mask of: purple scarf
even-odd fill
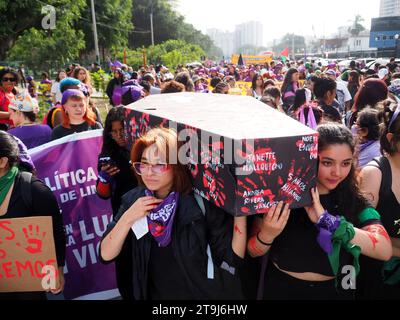
[[[172,230],[173,223],[179,199],[179,193],[175,192],[171,192],[164,200],[163,202],[158,205],[155,209],[151,210],[147,218],[149,229],[152,235],[157,242],[160,247],[166,247],[170,244],[171,240]],[[153,192],[146,189],[145,192],[146,196],[154,196]]]
[[[302,124],[306,125],[312,129],[315,131],[318,125],[316,122],[315,116],[312,107],[305,104],[300,108],[299,120]],[[305,117],[304,110],[307,106],[308,108],[308,118],[306,123]]]

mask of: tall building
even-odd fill
[[[235,48],[236,50],[246,45],[252,45],[260,48],[263,44],[263,26],[261,22],[255,21],[250,21],[236,26],[234,34],[235,40]]]
[[[263,46],[263,26],[261,22],[254,21],[250,21],[236,26],[234,32],[225,32],[214,28],[206,30],[206,33],[214,43],[217,47],[221,48],[223,52],[225,57],[228,57],[235,53],[241,53],[237,51],[245,45],[249,45],[259,47]]]
[[[233,54],[235,50],[234,45],[234,34],[231,32],[226,32],[216,29],[207,29],[206,33],[214,43],[214,44],[222,50],[225,57],[229,57]]]
[[[380,5],[380,17],[396,16],[400,16],[400,0],[381,0]]]

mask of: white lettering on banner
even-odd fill
[[[97,176],[93,167],[88,167],[86,172],[84,169],[79,169],[75,171],[60,173],[57,171],[54,172],[54,178],[50,177],[45,177],[44,180],[45,184],[53,191],[59,190],[73,186],[75,186],[78,184],[83,184],[92,181],[97,181]]]
[[[81,268],[85,268],[90,261],[91,264],[95,264],[99,261],[97,259],[100,246],[100,241],[99,241],[96,246],[96,250],[94,243],[90,243],[81,247],[80,249],[73,249],[72,251],[80,267]],[[88,260],[88,253],[89,251],[90,260],[89,262]]]
[[[94,233],[87,234],[85,223],[86,222],[82,221],[83,220],[79,221],[79,225],[82,237],[82,241],[87,241],[95,238]]]

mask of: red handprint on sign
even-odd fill
[[[39,226],[29,225],[29,231],[25,228],[23,228],[23,230],[28,246],[24,249],[28,252],[32,254],[40,253],[42,250],[42,246],[43,240],[47,232],[42,232],[44,233],[40,234]]]

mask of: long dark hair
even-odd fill
[[[124,114],[124,107],[113,107],[109,112],[105,120],[105,124],[103,132],[103,144],[101,152],[102,155],[106,155],[111,156],[119,152],[121,148],[114,140],[111,135],[112,127],[112,123],[115,121],[120,121],[124,129],[125,126],[124,119],[125,119]]]
[[[281,90],[282,95],[284,95],[286,91],[288,91],[289,86],[293,85],[292,84],[292,75],[299,72],[298,71],[298,70],[294,68],[292,68],[288,70],[286,74],[282,85]]]
[[[11,168],[17,165],[19,161],[19,150],[17,141],[9,134],[6,132],[0,130],[0,158],[4,157],[8,158],[8,163],[10,168]]]
[[[261,80],[263,80],[262,76],[257,73],[253,76],[252,83],[252,89],[255,91],[257,88],[257,81],[260,76]]]
[[[306,97],[306,91],[303,87],[302,89],[297,90],[295,96],[294,103],[292,107],[293,112],[294,111],[297,111],[299,108],[305,104],[307,100]]]
[[[337,206],[337,212],[341,215],[345,216],[351,223],[356,223],[357,221],[358,214],[362,212],[365,208],[369,206],[368,202],[360,192],[356,178],[355,171],[356,173],[355,163],[353,162],[352,167],[348,175],[331,193]],[[327,123],[318,126],[317,130],[319,134],[318,147],[318,152],[320,153],[332,145],[338,144],[341,145],[345,144],[350,148],[353,155],[355,150],[355,141],[351,131],[343,125],[332,123]]]
[[[335,81],[331,79],[327,78],[317,78],[316,80],[315,78],[314,91],[313,89],[315,96],[318,100],[324,100],[327,93],[327,92],[335,90],[337,87],[337,85]]]
[[[379,113],[378,117],[381,124],[381,138],[380,136],[381,151],[382,153],[386,152],[390,155],[394,155],[396,153],[400,152],[399,148],[400,138],[400,116],[398,113],[394,119],[396,110],[398,106],[396,105],[391,105],[387,102],[385,102],[384,109]],[[388,133],[393,133],[393,138],[390,142],[387,138]]]

